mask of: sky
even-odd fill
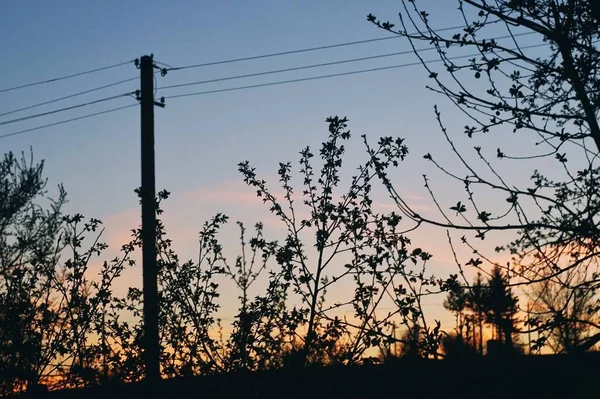
[[[404,137],[412,155],[394,174],[395,183],[418,210],[435,213],[423,185],[422,174],[438,176],[432,181],[450,207],[460,195],[462,187],[450,183],[421,157],[429,151],[450,166],[458,166],[433,119],[433,104],[439,104],[458,146],[473,149],[461,134],[464,119],[446,100],[426,90],[427,74],[421,67],[408,67],[364,74],[244,90],[170,99],[170,95],[228,88],[414,62],[411,54],[343,65],[166,90],[162,86],[409,50],[409,43],[401,38],[380,42],[216,66],[175,71],[156,78],[158,97],[167,96],[165,109],[156,108],[156,187],[173,193],[165,205],[165,222],[183,258],[193,257],[197,249],[197,234],[203,222],[219,211],[250,225],[264,219],[267,233],[276,236],[283,231],[250,188],[246,188],[237,170],[237,163],[248,159],[265,179],[273,182],[279,161],[298,161],[298,152],[307,145],[317,148],[328,132],[325,120],[330,115],[347,116],[354,139],[347,149],[348,168],[353,168],[366,159],[359,136],[366,133],[372,141],[383,135]],[[0,89],[116,64],[153,52],[155,60],[174,67],[389,36],[365,20],[370,12],[385,20],[395,22],[402,3],[396,0],[378,1],[307,0],[205,1],[108,0],[97,2],[72,0],[48,1],[25,0],[4,3],[0,21],[0,63],[2,70]],[[57,183],[64,183],[70,201],[65,211],[103,219],[106,229],[105,238],[115,251],[140,221],[134,190],[140,183],[140,119],[138,106],[120,111],[0,139],[1,153],[28,151],[31,146],[36,160],[44,159],[51,195]],[[93,74],[0,94],[0,113],[138,76],[133,63]],[[1,126],[0,135],[135,103],[134,98],[124,96],[119,99],[53,115]],[[441,275],[456,272],[445,239],[445,231],[419,231],[413,234],[415,243],[434,253],[433,271]],[[139,82],[133,81],[51,105],[0,117],[3,121],[137,90]],[[420,3],[431,11],[433,24],[441,29],[461,24],[454,1],[425,0]],[[236,251],[237,230],[232,224],[221,238]],[[375,191],[378,207],[392,204],[382,189]],[[498,137],[485,137],[491,155],[495,153],[497,143],[506,143]],[[139,281],[142,272],[138,268],[127,273],[127,282]],[[507,168],[505,173],[518,179],[528,177],[519,170]],[[451,321],[449,314],[439,316]]]

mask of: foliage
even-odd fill
[[[448,284],[425,274],[430,254],[412,245],[400,228],[401,218],[397,213],[376,213],[371,197],[372,181],[377,177],[370,160],[359,166],[347,189],[339,193],[345,141],[350,139],[346,118],[330,117],[328,138],[318,152],[322,167],[318,173],[309,147],[301,151],[300,174],[304,187],[299,197],[292,187],[292,163],[280,163],[279,175],[284,197],[277,199],[247,161],[238,165],[242,176],[286,226],[287,233],[278,240],[266,240],[262,223],[257,223],[251,236],[240,221],[240,253],[232,264],[225,256],[218,234],[229,218],[221,213],[205,223],[199,235],[198,259],[182,261],[174,251],[161,217],[161,204],[171,194],[162,190],[156,198],[160,320],[161,370],[165,377],[217,374],[239,370],[256,370],[359,363],[368,349],[383,343],[399,342],[420,356],[436,356],[441,335],[440,324],[429,325],[422,310],[421,298],[440,292]],[[0,246],[2,274],[0,294],[0,346],[3,363],[3,393],[46,385],[56,388],[87,386],[112,382],[131,382],[143,379],[143,290],[131,284],[125,296],[114,294],[113,285],[127,267],[135,266],[134,253],[143,246],[140,227],[132,230],[130,241],[121,247],[121,256],[104,263],[95,260],[106,251],[101,220],[60,214],[65,198],[63,190],[47,211],[35,201],[43,195],[42,166],[18,162],[10,153],[2,165],[2,226]],[[239,293],[239,310],[231,326],[224,326],[219,318],[221,281],[225,278],[234,283]],[[400,163],[408,152],[401,139],[390,143],[383,138],[376,153],[382,162]],[[397,320],[411,333],[398,339],[390,333]],[[257,295],[252,287],[260,279],[267,284]],[[379,309],[384,302],[396,308],[383,314]],[[328,292],[341,285],[351,290],[337,290],[335,299]]]
[[[302,195],[297,195],[292,186],[292,163],[280,163],[278,173],[283,192],[281,201],[257,175],[248,162],[240,163],[239,168],[247,184],[257,190],[257,194],[270,209],[285,225],[287,232],[284,242],[277,246],[276,259],[285,281],[290,283],[294,294],[300,302],[299,312],[307,317],[307,328],[303,349],[304,362],[328,344],[329,336],[336,338],[347,334],[352,343],[346,357],[346,362],[356,362],[368,348],[376,346],[383,339],[390,339],[389,329],[391,318],[398,314],[407,327],[423,330],[427,353],[436,353],[440,325],[428,327],[420,305],[420,298],[435,292],[440,282],[425,273],[425,266],[431,255],[418,248],[409,251],[410,240],[401,232],[399,214],[379,214],[374,211],[371,197],[372,181],[376,175],[371,160],[358,167],[358,174],[352,177],[349,188],[336,196],[335,192],[341,181],[340,175],[345,149],[343,142],[350,139],[346,118],[332,117],[327,120],[329,124],[329,137],[318,152],[323,163],[320,173],[316,173],[312,161],[314,155],[308,146],[301,152],[299,172],[303,182]],[[408,153],[402,139],[382,139],[378,149],[373,149],[373,157],[378,157],[378,161],[397,165]],[[327,292],[334,284],[341,285],[349,278],[355,285],[353,297],[327,304]],[[398,308],[379,319],[376,314],[379,304],[389,296]],[[349,307],[354,310],[353,321],[337,317],[331,313]],[[309,252],[307,244],[301,237],[313,233],[314,252]],[[318,336],[316,327],[320,322],[325,326],[326,336]],[[307,211],[306,217],[297,209],[296,202],[301,200]],[[410,268],[420,262],[424,266],[420,269]]]
[[[24,156],[19,160],[10,152],[0,164],[0,267],[2,271],[0,278],[0,353],[2,360],[1,395],[41,383],[60,386],[86,384],[96,379],[96,373],[92,369],[108,352],[102,320],[111,294],[111,284],[129,264],[128,250],[123,258],[105,262],[99,268],[99,279],[88,280],[92,259],[107,247],[100,240],[100,221],[92,219],[86,222],[81,215],[63,216],[60,209],[65,202],[65,192],[60,186],[58,199],[49,201],[47,208],[38,202],[45,196],[46,181],[43,177],[43,163],[34,164],[32,158],[28,163]],[[102,336],[101,340],[89,346],[88,338],[93,335]],[[90,234],[92,239],[87,250],[81,248]]]

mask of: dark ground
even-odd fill
[[[80,398],[177,398],[345,398],[480,398],[554,398],[571,399],[600,397],[600,352],[575,357],[561,356],[525,356],[502,362],[490,358],[461,363],[445,361],[400,361],[391,364],[348,367],[317,368],[302,370],[283,370],[255,373],[238,373],[225,375],[164,380],[160,385],[149,387],[141,383],[99,388],[93,388],[52,392],[42,397],[61,399]]]

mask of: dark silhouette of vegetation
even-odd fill
[[[529,315],[533,324],[540,325],[540,329],[549,330],[545,343],[554,353],[577,353],[582,349],[582,345],[587,342],[592,332],[599,327],[597,309],[597,300],[594,295],[594,290],[587,289],[585,284],[586,276],[581,275],[579,271],[571,271],[553,279],[546,280],[529,286],[528,294],[532,304]],[[572,290],[567,287],[578,287]],[[554,281],[559,278],[559,282]]]
[[[296,310],[307,327],[302,352],[303,364],[316,354],[327,349],[342,336],[348,340],[344,363],[357,363],[367,349],[377,346],[381,340],[390,340],[391,320],[397,315],[408,329],[423,336],[421,349],[428,354],[436,354],[441,325],[429,326],[421,307],[421,297],[434,293],[443,282],[425,274],[426,263],[432,256],[418,247],[409,251],[410,240],[400,232],[398,213],[378,214],[373,211],[371,198],[372,180],[377,176],[370,161],[358,167],[359,173],[351,178],[349,188],[337,195],[344,152],[343,142],[350,139],[346,118],[332,117],[327,120],[329,124],[329,139],[323,144],[319,153],[322,163],[320,174],[316,173],[312,164],[313,152],[307,147],[301,153],[299,173],[303,183],[302,195],[298,196],[292,186],[292,163],[281,163],[278,172],[282,191],[281,200],[268,188],[265,181],[258,178],[254,168],[247,162],[240,163],[239,168],[247,184],[257,190],[257,195],[286,226],[287,234],[284,243],[278,246],[276,256],[281,274],[301,304]],[[382,141],[379,145],[384,151],[374,150],[382,162],[399,163],[408,153],[402,139],[392,141]],[[347,280],[353,281],[355,289],[352,296],[332,303],[327,301],[327,292]],[[379,319],[376,314],[379,304],[390,297],[398,308]],[[353,309],[353,320],[343,319],[331,314],[342,309]],[[314,237],[314,252],[310,253],[302,235]],[[309,216],[302,217],[296,204],[301,200]],[[318,334],[318,325],[324,325],[324,335]],[[420,262],[421,268],[410,268]]]
[[[219,214],[204,224],[199,236],[198,259],[183,261],[175,253],[161,218],[161,204],[171,194],[164,190],[157,195],[161,370],[164,377],[212,375],[230,372],[358,364],[364,362],[366,352],[383,344],[398,343],[409,356],[437,356],[441,332],[439,322],[431,326],[422,309],[421,298],[443,291],[448,282],[426,275],[426,267],[431,255],[419,248],[411,248],[411,241],[400,231],[400,215],[375,213],[371,197],[371,181],[377,177],[368,160],[342,191],[340,174],[344,153],[344,142],[351,139],[345,118],[329,117],[329,136],[319,151],[320,170],[313,166],[315,156],[307,146],[301,153],[299,175],[303,186],[300,196],[292,189],[292,163],[280,163],[281,198],[274,194],[247,161],[238,165],[246,183],[253,188],[288,230],[282,241],[266,240],[262,224],[257,223],[251,236],[240,222],[240,253],[232,264],[225,256],[218,234],[229,217]],[[8,153],[2,166],[2,226],[1,345],[3,361],[2,394],[46,386],[52,389],[71,388],[140,381],[144,376],[142,356],[143,332],[141,288],[130,286],[124,298],[114,294],[112,286],[126,268],[136,266],[133,255],[142,245],[140,228],[132,230],[131,241],[121,247],[121,256],[101,263],[97,262],[108,246],[100,240],[103,232],[100,220],[61,214],[65,193],[59,189],[59,200],[49,202],[49,212],[36,202],[44,194],[43,165],[26,164]],[[231,279],[239,290],[239,311],[230,327],[224,326],[219,318],[220,280]],[[380,159],[400,163],[407,151],[401,140],[391,143],[382,141]],[[260,277],[268,282],[262,293],[250,295],[250,289]],[[398,338],[391,332],[398,322],[409,332]],[[342,283],[346,288],[329,300],[329,292]],[[378,311],[382,304],[395,306],[395,310]]]
[[[445,355],[445,359],[453,362],[461,360],[463,361],[467,360],[471,361],[481,355],[476,347],[463,336],[455,332],[454,333],[450,333],[444,336],[441,341],[441,346]]]
[[[457,393],[455,369],[471,376],[485,375],[488,390],[499,372],[546,369],[519,356],[522,334],[539,334],[530,347],[535,351],[547,345],[557,353],[577,354],[589,350],[600,340],[598,250],[600,213],[598,152],[600,145],[599,7],[592,1],[558,0],[458,1],[458,12],[465,22],[464,29],[443,36],[431,26],[429,16],[417,0],[403,0],[400,29],[369,14],[368,20],[386,31],[406,37],[435,85],[429,88],[442,95],[465,114],[467,123],[462,130],[469,141],[494,133],[519,140],[518,154],[477,142],[470,156],[454,141],[437,105],[433,115],[462,170],[451,170],[429,152],[423,157],[447,178],[465,188],[459,199],[448,192],[438,195],[426,174],[423,183],[440,215],[437,219],[415,212],[388,173],[402,164],[409,151],[402,138],[382,137],[374,145],[362,135],[367,154],[347,181],[342,178],[346,143],[352,139],[346,118],[328,117],[328,135],[317,152],[306,146],[300,153],[297,172],[291,162],[279,163],[277,190],[264,180],[248,160],[237,165],[244,181],[285,228],[284,236],[271,239],[259,221],[251,232],[239,221],[240,248],[232,263],[219,235],[230,218],[218,213],[201,227],[197,260],[180,260],[161,220],[161,204],[171,194],[164,190],[157,195],[161,373],[166,378],[202,376],[208,385],[233,389],[224,376],[233,376],[255,391],[306,397],[306,387],[296,388],[297,381],[318,381],[320,394],[349,393],[335,385],[336,376],[347,376],[362,394],[369,388],[356,383],[356,374],[397,367],[410,393],[438,392],[434,386],[417,386],[416,379],[431,369]],[[131,286],[123,297],[114,293],[114,284],[126,269],[136,266],[134,255],[143,245],[139,228],[135,228],[117,258],[102,262],[106,249],[101,221],[62,213],[67,194],[60,186],[54,200],[48,199],[42,165],[8,153],[0,163],[0,395],[70,388],[114,387],[135,393],[143,379],[143,305],[141,287]],[[450,276],[434,276],[428,269],[431,254],[411,242],[409,232],[423,225],[446,229],[458,271]],[[446,298],[442,305],[455,316],[454,332],[443,331],[440,321],[429,319],[423,310],[423,298]],[[221,321],[221,283],[230,280],[238,291],[237,315],[229,326]],[[399,210],[378,213],[372,195],[374,185],[382,183]],[[433,44],[443,67],[439,70],[421,57],[416,42]],[[474,242],[497,239],[496,252],[509,255],[509,262],[496,261],[498,255],[485,253]],[[460,243],[474,256],[462,262],[451,237],[460,232]],[[519,41],[526,36],[546,45],[540,56]],[[535,163],[527,182],[513,172]],[[492,27],[505,27],[507,37],[492,39]],[[518,295],[526,291],[531,305],[524,309]],[[462,57],[468,49],[478,54],[470,58],[453,58],[454,49]],[[466,268],[476,273],[470,284]],[[503,172],[505,163],[518,165]]]
[[[511,353],[516,348],[515,344],[518,339],[518,333],[515,328],[515,319],[518,299],[512,292],[508,280],[499,267],[494,267],[488,279],[483,281],[481,273],[477,274],[472,286],[455,285],[450,289],[444,302],[444,307],[455,315],[456,325],[454,334],[449,334],[443,339],[442,344],[446,353],[453,357],[458,356],[460,351],[465,351],[464,355],[475,353],[482,355],[484,351],[483,345],[485,333],[484,326],[486,324],[492,327],[491,342],[498,343],[505,353]]]
[[[487,322],[493,325],[494,337],[502,346],[505,352],[512,353],[515,348],[515,320],[514,318],[517,311],[517,306],[518,298],[513,295],[509,286],[509,281],[503,274],[500,268],[496,266],[492,270],[489,280],[487,282],[487,291],[483,308],[486,315]]]
[[[587,299],[598,304],[598,267],[599,207],[598,151],[600,147],[599,98],[600,91],[598,7],[595,1],[555,0],[501,0],[497,1],[457,0],[458,15],[464,22],[464,28],[451,32],[437,31],[432,21],[435,10],[426,10],[427,4],[416,0],[403,0],[399,27],[369,14],[367,19],[385,31],[407,38],[432,82],[428,88],[442,96],[461,111],[465,118],[463,134],[472,143],[473,152],[465,151],[444,121],[441,108],[436,106],[433,113],[447,145],[460,165],[455,169],[445,166],[431,151],[424,156],[438,171],[464,188],[463,195],[457,197],[436,193],[432,179],[424,174],[425,186],[439,212],[439,219],[417,213],[389,178],[389,166],[373,157],[375,168],[401,213],[416,226],[425,225],[447,229],[453,233],[463,234],[460,242],[476,256],[464,262],[456,261],[461,277],[466,266],[486,272],[494,265],[510,276],[510,286],[527,290],[527,286],[548,281],[559,284],[568,298],[583,290]],[[541,334],[532,345],[538,349],[560,324],[568,323],[564,317],[552,317],[552,324],[532,316],[522,331]],[[510,262],[496,262],[497,256],[478,249],[478,240],[494,240],[496,252],[509,254]],[[421,42],[437,49],[440,64],[429,63],[418,50]],[[600,338],[600,332],[595,324],[587,323],[590,339],[581,346],[590,346]],[[562,276],[574,272],[586,278],[572,286]],[[500,147],[488,148],[492,135],[504,137]],[[512,326],[498,327],[497,333],[509,337]],[[527,182],[522,177],[529,168],[531,177]],[[517,311],[527,311],[517,304]],[[507,241],[508,232],[514,237]]]
[[[466,320],[464,316],[464,312],[467,307],[468,301],[468,295],[467,291],[464,286],[460,285],[455,285],[450,289],[446,298],[443,304],[444,307],[455,315],[456,322],[455,329],[457,335],[462,336],[464,332]]]

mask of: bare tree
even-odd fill
[[[598,287],[599,224],[600,198],[599,170],[600,127],[598,116],[600,101],[600,66],[598,6],[594,1],[560,0],[457,0],[457,15],[464,23],[464,27],[454,33],[442,32],[432,25],[429,12],[418,1],[403,0],[399,28],[370,14],[368,20],[387,31],[407,38],[433,84],[427,88],[447,98],[465,117],[464,135],[476,142],[471,153],[460,151],[444,121],[441,110],[436,105],[434,115],[448,146],[462,167],[456,170],[444,166],[430,152],[424,156],[444,175],[464,188],[463,200],[448,204],[437,194],[429,177],[424,175],[425,186],[440,214],[439,218],[420,215],[395,187],[387,172],[389,165],[374,163],[379,175],[401,212],[418,226],[424,224],[463,232],[462,242],[477,255],[464,264],[482,270],[485,263],[502,267],[509,274],[511,286],[522,286],[550,279],[574,270],[586,276],[584,283],[586,290],[596,291]],[[495,262],[493,254],[483,254],[472,240],[494,239],[494,232],[513,233],[514,240],[496,244],[496,252],[508,251],[513,259],[508,264]],[[519,148],[486,148],[485,136],[493,133],[520,138]],[[441,63],[433,64],[423,58],[418,46],[419,41],[434,46]],[[529,182],[523,183],[508,171],[502,171],[504,165],[523,172],[532,166]],[[489,197],[498,197],[497,205],[493,209]]]
[[[572,270],[559,276],[536,283],[529,287],[528,294],[532,302],[531,311],[532,317],[530,323],[531,327],[547,332],[542,338],[555,353],[568,353],[577,352],[582,344],[587,341],[590,336],[599,331],[600,326],[596,312],[597,304],[597,298],[594,291],[586,289],[584,284],[586,277]],[[579,287],[574,289],[568,287]]]

